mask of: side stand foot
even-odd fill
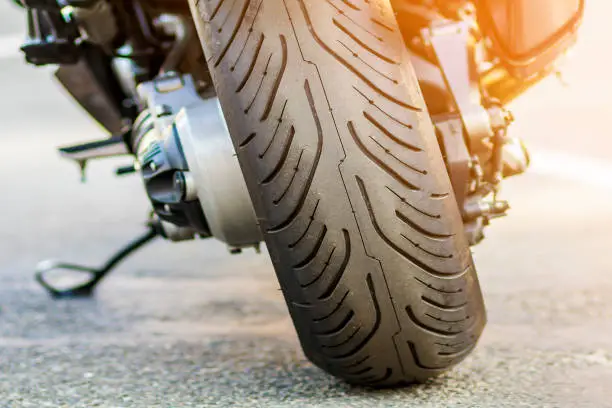
[[[36,281],[47,290],[52,297],[57,299],[66,298],[91,297],[97,284],[124,259],[151,241],[160,234],[157,227],[151,223],[145,233],[130,242],[110,257],[105,264],[98,268],[58,261],[43,261],[37,266],[35,277]],[[47,277],[49,273],[58,271],[60,270],[70,271],[82,273],[89,275],[89,279],[85,282],[72,287],[61,289],[51,284]]]

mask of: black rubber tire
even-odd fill
[[[354,384],[387,386],[425,380],[440,373],[464,358],[473,348],[485,324],[483,300],[460,217],[436,137],[388,0],[192,0],[191,5],[217,94],[220,99],[273,264],[306,356],[325,371]]]

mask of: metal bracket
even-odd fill
[[[76,25],[63,17],[61,7],[56,0],[24,0],[22,4],[26,9],[28,33],[28,39],[21,47],[27,62],[38,66],[50,64],[73,64],[78,61],[80,54],[79,46],[77,40],[80,34]]]
[[[494,133],[492,128],[488,111],[483,105],[479,83],[474,46],[471,42],[471,38],[468,24],[464,22],[448,22],[444,21],[435,24],[425,29],[424,34],[425,38],[429,43],[437,61],[460,117],[470,145],[470,151],[479,157],[488,156],[491,150],[490,140]]]
[[[432,119],[435,126],[438,137],[438,141],[441,147],[457,203],[461,206],[464,202],[469,191],[470,181],[472,177],[471,170],[471,163],[472,159],[469,152],[464,139],[461,120],[457,114],[444,114],[440,115],[435,115]]]

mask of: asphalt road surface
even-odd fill
[[[489,324],[474,354],[458,367],[430,383],[399,390],[375,391],[349,387],[318,370],[303,358],[267,255],[250,252],[232,257],[220,243],[209,241],[174,244],[158,241],[127,260],[100,288],[93,300],[52,301],[32,280],[33,268],[40,259],[55,258],[95,264],[141,230],[148,208],[138,177],[114,178],[112,170],[124,160],[91,163],[88,184],[80,184],[76,166],[58,159],[54,146],[101,137],[103,133],[51,82],[51,70],[27,67],[16,52],[23,28],[22,17],[8,2],[0,2],[0,387],[0,407],[193,407],[198,406],[249,407],[520,407],[612,407],[612,130],[612,89],[610,43],[612,5],[605,0],[589,2],[582,38],[565,70],[567,88],[551,77],[512,106],[517,120],[512,131],[528,140],[535,161],[529,173],[505,183],[504,194],[513,207],[509,216],[487,229],[488,240],[474,249],[489,313]]]

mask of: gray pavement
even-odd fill
[[[2,49],[2,36],[19,34],[21,16],[6,2],[0,3],[0,192],[0,407],[308,407],[544,407],[612,407],[612,132],[607,124],[612,116],[609,40],[612,5],[604,0],[590,0],[585,30],[566,69],[569,88],[550,78],[512,106],[518,120],[513,129],[533,146],[535,163],[530,173],[507,182],[503,192],[513,206],[510,216],[494,223],[485,242],[474,249],[489,312],[489,324],[475,353],[459,366],[431,383],[398,390],[373,391],[350,387],[327,376],[305,360],[288,317],[267,255],[250,252],[231,257],[220,243],[209,241],[174,244],[158,241],[127,261],[101,287],[92,300],[53,301],[32,281],[32,271],[38,260],[51,257],[95,264],[140,230],[148,208],[137,177],[115,178],[111,173],[121,159],[91,164],[88,184],[79,184],[76,168],[58,158],[54,146],[103,135],[50,81],[51,70],[30,68]]]

